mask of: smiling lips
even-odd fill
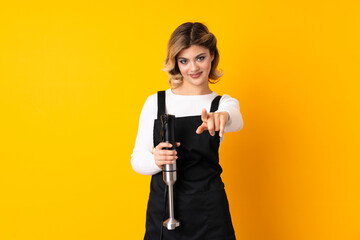
[[[189,75],[193,78],[199,78],[201,76],[202,72],[200,72],[196,74],[191,74]]]

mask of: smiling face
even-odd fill
[[[208,83],[209,75],[211,68],[211,64],[214,58],[214,55],[210,55],[209,49],[198,45],[191,45],[190,47],[181,51],[180,52],[177,57],[177,63],[181,74],[183,78],[183,82],[180,88],[189,90],[191,89],[202,94],[209,93],[210,89]]]

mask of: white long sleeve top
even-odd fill
[[[153,133],[154,121],[157,117],[157,94],[154,94],[148,97],[142,109],[140,116],[138,131],[133,152],[131,156],[131,163],[134,170],[138,173],[146,175],[153,175],[163,170],[156,165],[153,153]],[[203,95],[179,95],[175,94],[169,89],[167,89],[165,99],[166,113],[175,115],[175,117],[194,116],[199,116],[204,108],[208,111],[209,113],[212,101],[218,94],[214,92]],[[243,126],[243,122],[238,101],[228,95],[224,94],[220,100],[217,112],[227,111],[230,117],[225,127],[224,132],[228,132],[239,131]],[[222,141],[224,137],[219,140]],[[206,134],[205,132],[201,134]]]

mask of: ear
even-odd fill
[[[214,59],[214,54],[211,54],[211,63]]]

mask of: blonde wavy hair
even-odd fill
[[[166,71],[169,77],[168,81],[171,87],[175,88],[181,85],[183,81],[183,78],[180,72],[177,61],[177,57],[180,52],[184,49],[188,48],[192,45],[199,45],[208,49],[211,55],[215,55],[211,65],[211,69],[209,73],[209,83],[214,83],[218,82],[220,77],[223,75],[223,71],[217,69],[219,61],[219,53],[216,45],[217,43],[216,37],[212,34],[204,24],[197,22],[186,22],[181,25],[175,29],[170,38],[168,44],[167,49],[167,53],[165,61],[163,70]]]

